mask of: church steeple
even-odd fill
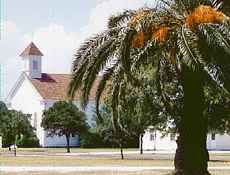
[[[43,54],[42,53],[36,46],[32,41],[20,55],[21,56],[23,61],[24,61],[24,66],[23,71],[27,73],[28,74],[30,78],[41,78],[42,72],[42,68],[41,70],[42,64],[42,58]]]

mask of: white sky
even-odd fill
[[[144,6],[153,6],[155,1],[156,0],[2,0],[3,4],[1,13],[3,14],[0,47],[0,62],[4,67],[4,95],[5,97],[19,76],[22,69],[22,61],[19,55],[32,40],[44,54],[43,61],[43,72],[52,73],[69,73],[71,68],[72,56],[74,52],[78,47],[80,42],[90,35],[96,33],[105,29],[108,17],[112,14],[123,11],[125,9],[135,9]]]

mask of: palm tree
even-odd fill
[[[97,89],[96,105],[98,110],[100,98],[109,79],[113,87],[112,92],[113,122],[115,128],[119,128],[118,110],[119,100],[123,95],[124,81],[130,80],[135,85],[141,84],[141,81],[137,79],[133,73],[145,64],[154,64],[158,70],[154,73],[156,77],[156,86],[161,97],[168,112],[174,115],[176,106],[174,104],[175,98],[183,97],[183,106],[180,117],[177,123],[177,130],[179,134],[177,141],[178,146],[175,157],[175,166],[176,174],[203,175],[209,174],[207,168],[207,164],[209,157],[206,147],[207,127],[207,120],[203,114],[205,106],[204,103],[205,99],[204,88],[208,87],[229,95],[230,89],[230,76],[229,72],[230,60],[230,21],[228,16],[224,12],[221,2],[214,0],[162,0],[157,7],[126,11],[116,16],[112,16],[109,20],[107,30],[86,40],[81,46],[75,55],[72,71],[73,76],[70,84],[68,93],[70,97],[74,97],[76,91],[80,89],[82,93],[82,103],[84,107],[87,103],[89,94],[98,73],[103,69],[104,73]],[[168,92],[168,87],[173,87],[178,91],[175,93]]]
[[[214,3],[219,6],[219,7],[225,14],[230,15],[230,1],[228,0],[215,0]]]

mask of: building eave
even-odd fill
[[[37,93],[41,98],[42,100],[43,98],[39,92],[34,86],[30,80],[28,76],[25,72],[22,72],[21,74],[15,83],[7,96],[5,100],[6,104],[10,104],[11,101],[17,92],[17,91],[26,79],[29,81],[32,87]]]

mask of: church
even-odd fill
[[[67,100],[67,91],[68,85],[70,81],[71,75],[69,74],[58,74],[42,73],[42,64],[43,54],[36,46],[32,41],[20,55],[24,64],[22,72],[17,81],[14,85],[6,99],[7,106],[11,109],[17,110],[27,114],[31,114],[31,125],[35,128],[35,132],[39,140],[40,146],[45,147],[62,147],[66,145],[66,140],[64,136],[60,137],[59,136],[49,137],[48,138],[47,133],[41,126],[42,117],[43,111],[51,107],[55,102]],[[96,93],[96,87],[97,81],[96,81],[89,98],[89,102],[88,106],[84,111],[87,117],[88,123],[90,123],[94,113],[94,101]],[[76,135],[72,135],[70,139],[70,146],[79,146],[79,137]],[[74,99],[74,103],[79,106],[79,94],[77,93]]]

